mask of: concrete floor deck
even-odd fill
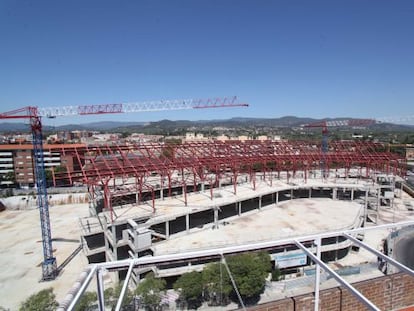
[[[220,222],[217,229],[214,224],[204,225],[205,229],[177,237],[158,243],[153,246],[156,255],[163,255],[169,253],[176,253],[223,246],[238,245],[255,242],[280,239],[284,238],[353,227],[363,214],[363,206],[354,202],[325,199],[296,199],[282,202],[277,206],[273,204],[260,211],[256,210]]]
[[[273,193],[276,191],[282,191],[291,189],[310,188],[308,187],[319,188],[326,188],[335,187],[351,189],[358,189],[362,190],[366,187],[373,187],[372,182],[366,182],[362,180],[354,178],[344,179],[333,179],[329,181],[316,180],[308,179],[306,184],[302,178],[296,179],[292,178],[289,183],[275,179],[270,186],[269,181],[257,180],[256,189],[248,182],[237,185],[237,192],[235,195],[233,186],[222,187],[219,189],[214,189],[213,199],[211,199],[209,189],[203,192],[187,193],[187,207],[185,204],[183,195],[178,195],[155,200],[155,213],[150,205],[150,201],[144,202],[140,204],[128,204],[115,209],[114,220],[121,222],[131,218],[150,217],[161,221],[171,219],[189,212],[199,211],[212,208],[214,206],[221,206],[248,199]],[[103,212],[108,222],[111,218],[110,212]],[[96,221],[92,217],[90,223]]]
[[[212,243],[240,243],[258,239],[269,239],[280,234],[295,234],[309,233],[313,230],[331,230],[332,226],[339,227],[348,225],[356,215],[357,203],[327,200],[323,203],[315,199],[286,200],[278,206],[269,206],[258,212],[250,212],[225,226],[220,225],[218,230],[207,229],[191,235],[191,239],[186,242],[179,237],[170,241],[175,244],[159,244],[157,253],[177,252],[183,249],[208,247]],[[2,269],[0,276],[0,306],[16,310],[22,300],[44,288],[53,287],[58,300],[63,299],[76,280],[87,263],[83,253],[76,256],[65,268],[62,273],[56,280],[48,282],[39,282],[41,275],[42,250],[40,228],[39,213],[37,209],[15,211],[7,210],[0,213],[0,232],[2,237],[0,262]],[[301,187],[305,185],[302,179],[291,180],[290,185],[274,180],[272,187],[262,182],[257,182],[257,189],[253,190],[250,184],[239,184],[237,197],[232,193],[231,188],[218,190],[221,196],[210,200],[209,193],[188,195],[188,207],[184,206],[182,197],[170,198],[157,202],[157,210],[156,217],[165,217],[170,214],[185,212],[192,209],[204,209],[224,202],[238,200],[285,189],[291,186]],[[59,266],[77,247],[80,234],[79,227],[79,218],[88,219],[88,204],[51,205],[50,211],[53,245]],[[378,223],[414,219],[414,211],[408,211],[403,202],[409,202],[414,205],[414,199],[404,196],[395,200],[394,209],[381,208]],[[330,181],[329,183],[309,179],[306,186],[320,187],[333,185],[360,188],[367,186],[363,181],[356,179]],[[350,265],[377,260],[361,249],[359,253],[349,255],[338,263],[344,265]],[[388,232],[373,232],[365,235],[367,242],[374,247],[379,247],[382,240]],[[131,206],[123,210],[117,211],[119,217],[127,218],[137,213],[137,206]],[[153,215],[150,205],[143,204],[138,206],[138,215]],[[344,222],[338,211],[346,213]],[[307,212],[303,213],[301,208],[305,208]],[[338,208],[342,202],[346,205]]]
[[[44,288],[53,287],[58,300],[62,300],[87,264],[86,256],[78,255],[63,269],[61,274],[56,280],[47,282],[40,282],[42,272],[41,265],[43,258],[39,213],[37,209],[21,211],[13,211],[7,210],[0,213],[0,231],[1,235],[0,252],[0,267],[2,267],[0,274],[0,306],[13,310],[17,310],[21,302],[29,296]],[[73,204],[67,205],[54,206],[50,208],[50,215],[54,254],[57,259],[58,267],[79,245],[79,217],[87,215],[88,211],[87,204]]]

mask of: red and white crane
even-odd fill
[[[322,152],[328,152],[328,132],[329,134],[328,128],[337,127],[364,127],[385,122],[390,123],[408,122],[414,120],[414,115],[409,115],[402,117],[388,117],[372,119],[355,119],[333,120],[324,120],[303,125],[303,127],[310,128],[322,128]]]
[[[311,128],[322,128],[322,143],[321,147],[322,155],[322,161],[321,166],[322,170],[322,174],[324,177],[327,175],[327,171],[324,158],[329,149],[328,144],[328,136],[329,132],[328,128],[337,127],[364,127],[372,125],[379,123],[390,122],[396,122],[409,121],[414,119],[414,116],[407,116],[403,117],[384,118],[372,119],[355,119],[333,120],[324,120],[307,124],[302,127]]]
[[[42,280],[52,280],[56,278],[58,271],[56,259],[53,255],[51,232],[45,171],[43,149],[43,139],[41,117],[54,118],[60,116],[75,116],[105,114],[160,111],[171,110],[198,109],[214,108],[237,107],[247,107],[248,104],[238,102],[236,96],[232,97],[210,99],[196,99],[168,100],[140,102],[94,105],[73,106],[51,107],[48,108],[29,106],[0,114],[0,119],[28,119],[30,123],[33,140],[33,157],[35,172],[35,182],[37,190],[37,202],[40,214],[40,219],[42,234],[42,239],[44,260],[42,263]]]
[[[341,127],[368,126],[377,123],[377,121],[373,119],[346,119],[344,120],[325,120],[307,124],[303,127],[312,128],[322,128],[322,152],[326,153],[328,150],[328,127]]]

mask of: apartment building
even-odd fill
[[[13,184],[12,178],[11,177],[14,172],[13,151],[1,150],[0,153],[0,176],[2,177],[0,180],[0,185],[3,186],[9,186]]]
[[[0,187],[15,186],[26,188],[34,186],[35,181],[35,177],[33,155],[33,146],[30,144],[2,144],[0,147]],[[73,170],[73,159],[71,155],[67,155],[63,152],[66,148],[83,147],[83,144],[55,144],[44,144],[44,164],[46,170],[56,167],[63,166],[69,170]]]

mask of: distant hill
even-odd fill
[[[0,123],[0,132],[28,132],[29,130],[29,126],[28,124],[20,123]]]
[[[351,118],[335,118],[317,119],[302,117],[288,116],[277,118],[235,118],[220,120],[200,120],[196,121],[182,120],[173,121],[171,120],[164,120],[153,122],[119,122],[107,121],[82,124],[71,124],[53,127],[45,126],[43,131],[67,131],[80,130],[103,131],[138,131],[141,129],[155,129],[170,130],[179,128],[183,129],[185,128],[205,126],[234,128],[235,127],[252,127],[256,126],[261,127],[286,128],[293,127],[298,127],[309,123],[327,120],[336,120],[353,119]],[[368,127],[373,130],[394,131],[414,130],[414,125],[403,125],[388,123],[378,123]],[[22,123],[0,123],[0,132],[4,133],[17,132],[29,132],[29,125]]]
[[[278,118],[234,118],[227,120],[210,121],[212,123],[223,124],[244,125],[249,124],[247,125],[265,126],[288,127],[293,127],[298,126],[309,123],[318,121],[317,119],[297,117],[293,116],[286,116]]]
[[[95,122],[83,124],[70,124],[59,126],[44,126],[43,129],[45,131],[64,131],[85,130],[108,131],[116,128],[132,126],[142,126],[147,123],[141,122],[122,122],[104,121],[101,122]],[[0,123],[0,132],[6,133],[11,132],[29,132],[29,124],[21,123],[7,123],[3,122],[5,123]]]
[[[139,126],[145,125],[147,123],[143,122],[122,122],[106,121],[102,121],[100,122],[95,122],[83,124],[72,124],[60,126],[56,126],[55,129],[58,130],[67,130],[65,131],[71,130],[69,131],[78,130],[90,130],[103,131],[107,131],[122,127]]]

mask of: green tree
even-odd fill
[[[141,297],[141,302],[150,310],[157,310],[160,308],[161,300],[161,295],[165,288],[166,284],[165,280],[155,278],[154,273],[149,273],[142,282],[141,281],[136,289],[135,293]]]
[[[82,296],[80,300],[78,302],[75,308],[76,311],[86,311],[93,310],[94,307],[97,303],[97,294],[94,292],[85,292]]]
[[[105,306],[107,306],[111,308],[111,310],[115,309],[119,297],[122,290],[123,284],[123,282],[117,284],[113,287],[105,289],[104,293],[105,301]],[[127,288],[124,297],[122,301],[122,306],[127,306],[131,304],[132,304],[133,298],[133,293]]]
[[[32,295],[25,300],[20,306],[19,310],[24,311],[49,311],[55,310],[58,305],[57,301],[55,299],[55,295],[53,292],[53,288],[47,288],[49,289],[44,289],[35,294]]]
[[[53,179],[53,175],[51,169],[46,169],[45,172],[45,176],[46,180],[48,183],[52,182]]]
[[[267,277],[272,270],[271,261],[269,255],[265,252],[259,252],[257,253],[249,253],[232,256],[227,259],[227,263],[239,292],[245,303],[255,303],[264,289]],[[236,293],[226,268],[222,263],[213,263],[207,265],[203,272],[203,284],[211,305],[223,305],[228,303],[230,297],[238,303]]]
[[[229,296],[233,289],[231,282],[225,267],[222,263],[211,263],[206,266],[202,272],[202,278],[205,291],[205,295],[209,300],[209,305],[224,305],[228,304],[229,300]]]
[[[234,256],[230,256],[227,260],[228,265],[240,294],[244,300],[253,300],[259,297],[259,296],[263,291],[265,287],[266,277],[268,274],[268,267],[264,263],[262,255],[251,253],[247,253]]]
[[[264,251],[261,251],[255,254],[257,258],[259,263],[262,265],[263,271],[265,278],[269,275],[268,274],[272,272],[272,265],[270,257],[268,253]]]
[[[174,284],[174,289],[180,292],[180,299],[186,302],[189,309],[196,309],[201,306],[202,301],[203,287],[203,282],[202,273],[194,271],[192,272],[186,273],[180,276]]]
[[[13,183],[17,182],[16,181],[15,175],[14,171],[10,171],[12,172],[8,172],[4,175],[3,179],[7,181],[9,181]]]
[[[278,267],[274,267],[276,268],[272,271],[272,281],[281,281],[279,280],[283,279],[283,277],[282,273]]]

